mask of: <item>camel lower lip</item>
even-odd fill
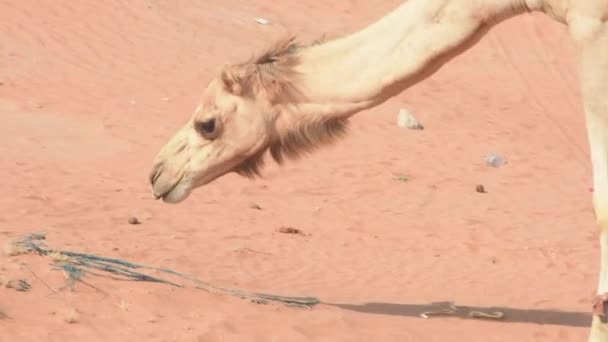
[[[162,197],[162,201],[165,203],[172,204],[176,204],[184,201],[188,196],[187,194],[183,194],[177,197],[173,196],[172,196],[168,194]]]

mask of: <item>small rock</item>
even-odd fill
[[[255,21],[260,24],[265,25],[269,24],[270,22],[270,20],[263,18],[255,18]]]
[[[485,187],[481,184],[477,184],[479,185],[476,185],[476,192],[481,193],[486,193]]]
[[[261,206],[260,206],[257,204],[254,204],[250,205],[250,207],[251,209],[262,210]]]
[[[407,110],[402,108],[399,112],[397,121],[397,125],[400,127],[406,127],[410,129],[422,130],[424,129],[423,125],[419,123],[412,113],[411,113]]]
[[[410,179],[406,176],[403,176],[403,175],[401,176],[397,176],[393,178],[397,181],[404,182],[410,181],[408,180]]]
[[[140,224],[141,222],[135,217],[131,217],[128,219],[128,223],[134,225]]]
[[[80,316],[77,310],[72,308],[65,311],[63,315],[63,319],[65,323],[72,324],[78,323],[79,321]]]
[[[299,229],[287,226],[282,226],[284,227],[281,227],[277,230],[281,233],[290,234],[303,234],[303,232]]]
[[[503,166],[506,162],[502,156],[495,154],[489,154],[486,158],[486,164],[487,166],[498,167]]]
[[[121,310],[125,311],[129,311],[130,304],[126,301],[125,300],[121,300],[120,302],[116,304]]]

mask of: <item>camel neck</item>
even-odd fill
[[[317,102],[352,103],[368,103],[370,107],[383,102],[431,75],[436,71],[448,60],[465,51],[478,41],[493,24],[527,10],[524,0],[494,0],[484,1],[462,0],[408,0],[388,14],[359,31],[344,37],[304,49],[300,53],[301,64],[297,68],[303,77],[303,86],[309,98]]]

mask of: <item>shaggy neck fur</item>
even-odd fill
[[[312,47],[327,44],[324,37],[307,46],[299,45],[292,35],[278,42],[265,52],[245,63],[232,66],[226,66],[222,74],[224,82],[230,86],[239,83],[239,90],[245,96],[250,95],[266,99],[269,104],[269,119],[274,129],[272,137],[263,149],[239,165],[234,171],[244,176],[252,178],[259,175],[264,163],[264,156],[267,151],[276,162],[281,164],[287,159],[297,159],[324,145],[332,143],[345,135],[348,130],[348,118],[355,113],[370,106],[370,101],[357,102],[335,101],[325,98],[316,98],[303,86],[305,75],[299,67],[303,65],[302,54]]]

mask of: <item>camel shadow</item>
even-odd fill
[[[455,305],[458,309],[454,314],[447,316],[440,316],[443,318],[456,318],[490,321],[497,323],[528,323],[546,325],[555,325],[575,327],[589,327],[592,318],[591,313],[542,309],[522,309],[506,307],[476,307]],[[363,304],[349,304],[323,303],[323,304],[347,310],[370,314],[392,315],[410,317],[420,317],[421,312],[440,311],[449,308],[452,302],[437,302],[429,304],[410,304],[376,303],[372,302]],[[504,314],[502,318],[474,318],[467,315],[473,311],[488,313],[500,311]],[[440,319],[433,317],[429,319]]]

